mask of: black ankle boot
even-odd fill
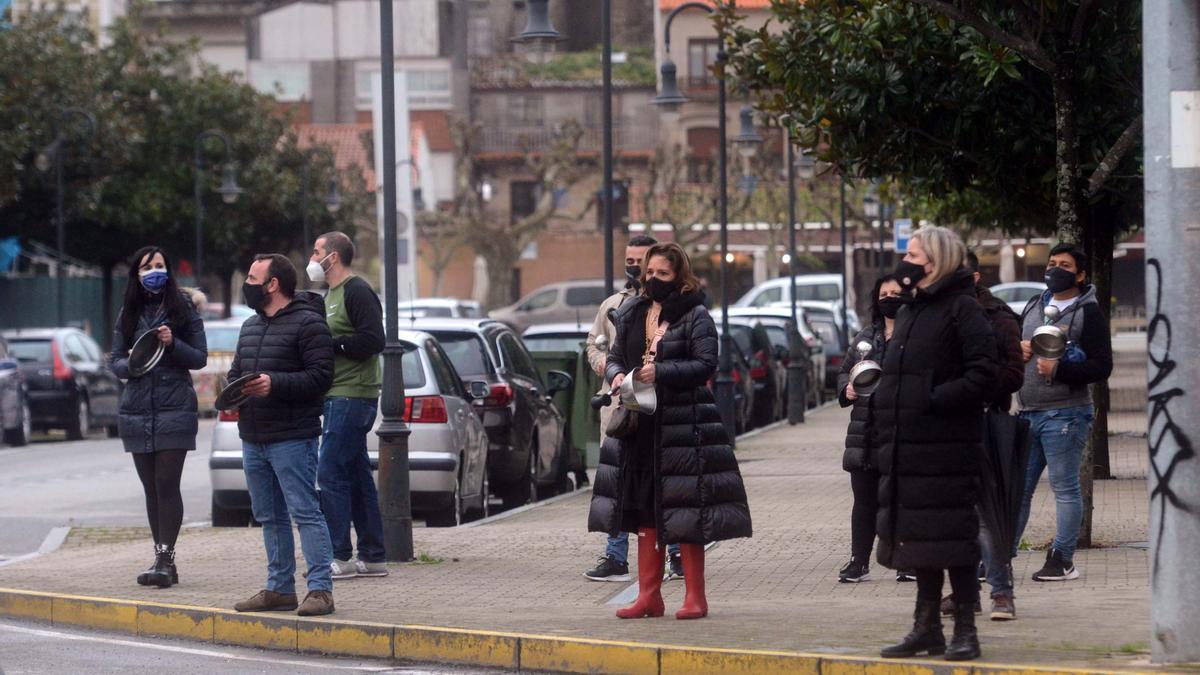
[[[956,603],[954,609],[954,630],[952,640],[945,654],[945,659],[951,661],[973,660],[980,657],[981,653],[975,621],[974,603]]]
[[[155,560],[146,570],[137,576],[137,583],[144,586],[153,584],[150,580],[152,575],[155,573],[158,563],[158,546],[156,543],[155,548]]]
[[[164,545],[158,545],[156,549],[156,560],[153,568],[146,573],[147,579],[145,585],[153,585],[162,588],[166,588],[178,583],[178,575],[174,560],[175,556],[174,548]]]
[[[939,615],[939,599],[925,600],[918,598],[914,612],[914,625],[912,630],[899,644],[887,647],[880,651],[883,658],[902,658],[914,656],[924,651],[931,655],[940,655],[947,649]]]

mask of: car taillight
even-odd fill
[[[238,422],[240,418],[240,414],[239,410],[235,409],[233,410],[221,410],[218,414],[218,421],[223,422]]]
[[[753,379],[761,379],[767,377],[766,356],[766,352],[761,350],[754,355],[751,363],[750,376]]]
[[[492,384],[488,396],[483,400],[482,405],[489,407],[504,407],[509,405],[513,400],[514,396],[512,387],[509,384]]]
[[[840,366],[843,357],[840,355],[830,356],[830,365],[836,367]]]
[[[52,341],[51,343],[53,363],[53,378],[56,380],[70,380],[74,378],[70,368],[61,357],[60,351],[57,343]]]
[[[405,423],[448,423],[448,415],[444,400],[439,396],[426,396],[424,397],[406,397],[404,419]]]
[[[732,372],[733,381],[735,385],[740,384],[741,380],[741,375],[739,370],[735,368]]]

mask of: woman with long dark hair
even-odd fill
[[[886,567],[916,570],[917,592],[913,629],[900,643],[881,650],[882,657],[909,657],[919,653],[944,654],[947,660],[969,660],[981,656],[973,612],[980,595],[975,568],[980,555],[976,508],[980,458],[982,451],[984,404],[992,394],[997,372],[995,343],[992,331],[974,294],[974,274],[962,267],[966,248],[958,236],[944,227],[925,226],[911,236],[907,253],[895,273],[912,300],[897,313],[894,335],[883,360],[881,380],[873,395],[876,464],[880,474],[877,560]],[[954,635],[947,647],[940,622],[939,607],[946,570],[953,590]]]
[[[704,305],[704,294],[683,249],[671,242],[652,245],[645,255],[642,294],[626,301],[615,314],[616,338],[610,347],[605,376],[615,390],[627,376],[656,388],[657,404],[654,415],[637,414],[637,431],[623,438],[609,437],[603,442],[588,522],[590,531],[638,533],[639,594],[632,606],[617,611],[618,618],[660,617],[666,612],[661,593],[665,545],[680,543],[686,592],[683,606],[676,614],[676,619],[698,619],[708,615],[704,581],[704,545],[712,541],[751,536],[751,520],[744,486],[730,442],[707,382],[717,369],[718,339],[715,325]]]
[[[123,304],[115,325],[109,366],[116,375],[126,381],[119,407],[119,433],[126,452],[131,453],[145,495],[148,518],[155,545],[155,562],[136,578],[139,584],[167,587],[179,582],[175,562],[175,545],[184,513],[179,484],[187,452],[196,448],[198,403],[189,371],[204,368],[208,356],[203,324],[191,298],[177,284],[168,255],[160,248],[148,245],[136,251],[131,260]],[[165,350],[156,367],[141,375],[132,375],[129,364],[130,349],[139,337],[153,331]]]
[[[853,497],[851,517],[851,559],[839,571],[839,583],[856,583],[869,580],[869,560],[875,537],[875,521],[878,504],[879,473],[871,455],[874,413],[871,396],[861,396],[854,388],[849,377],[851,369],[864,358],[856,346],[864,341],[872,346],[867,358],[882,363],[888,344],[892,338],[896,315],[905,301],[899,281],[893,275],[886,275],[877,280],[872,291],[871,322],[854,336],[841,366],[838,378],[838,397],[842,407],[852,407],[843,456],[843,469],[849,473]],[[898,581],[908,575],[904,572],[897,571]]]

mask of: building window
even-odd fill
[[[529,96],[513,95],[508,97],[509,119],[511,125],[522,127],[539,127],[544,125],[544,99],[540,96]]]
[[[715,87],[717,82],[711,68],[716,63],[720,42],[715,39],[693,39],[688,42],[688,64],[687,82],[689,87],[704,88]]]
[[[249,64],[249,80],[251,85],[260,92],[273,96],[278,102],[296,102],[310,99],[310,91],[309,64],[302,62],[270,62],[256,61]]]
[[[719,145],[719,130],[714,128],[701,127],[687,129],[687,155],[688,181],[694,183],[705,183],[712,182],[716,175],[715,159]]]
[[[468,54],[472,57],[483,57],[492,56],[494,52],[492,26],[491,18],[487,13],[487,7],[480,9],[472,8],[468,26]]]
[[[434,107],[444,107],[450,105],[450,73],[444,69],[404,69],[407,80],[408,104],[415,109]],[[366,69],[358,71],[356,75],[356,100],[359,108],[369,108],[372,103],[372,93],[371,84],[373,74],[379,71]]]
[[[541,191],[539,183],[534,181],[513,181],[510,185],[510,221],[515,224],[519,220],[532,214],[536,211]]]

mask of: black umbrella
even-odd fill
[[[982,483],[979,498],[980,513],[983,523],[992,539],[994,550],[1009,556],[1014,547],[1017,527],[1025,485],[1025,475],[1029,452],[1029,421],[1003,413],[988,412],[985,416],[985,426],[983,460],[981,464]]]

